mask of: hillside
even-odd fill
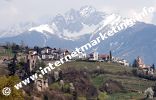
[[[103,85],[103,83],[108,82],[112,82],[117,83],[112,86],[115,87],[110,89],[112,89],[112,93],[108,93],[104,92],[104,94],[103,94],[105,98],[99,100],[122,100],[143,99],[144,97],[144,90],[151,86],[154,86],[155,82],[153,81],[142,79],[134,76],[132,72],[133,69],[128,67],[122,66],[118,64],[107,63],[103,62],[102,63],[96,62],[85,62],[79,61],[77,62],[70,62],[65,64],[60,67],[62,70],[64,74],[63,73],[64,80],[66,84],[72,82],[77,89],[78,93],[78,96],[79,100],[86,100],[86,95],[89,93],[93,92],[94,95],[95,93],[95,97],[93,95],[93,98],[97,98],[96,97],[96,91],[98,95],[102,93],[100,89]],[[59,91],[62,89],[59,87],[59,83],[56,82],[56,83],[51,84],[50,87],[53,90]],[[92,91],[92,88],[89,92],[85,89],[89,86],[91,86],[96,87],[95,91],[94,88]],[[122,85],[121,87],[123,88],[119,88],[117,84],[121,84]],[[76,87],[76,86],[80,86],[81,87]],[[58,87],[57,85],[58,83]]]
[[[116,63],[102,62],[97,62],[77,61],[71,61],[73,62],[68,62],[62,65],[57,69],[53,70],[50,74],[46,75],[45,75],[44,79],[48,79],[49,80],[48,84],[48,88],[45,90],[40,91],[36,90],[36,84],[30,84],[30,85],[23,88],[24,98],[28,100],[32,99],[33,98],[39,98],[43,100],[44,97],[49,98],[49,100],[72,100],[73,96],[78,98],[78,100],[97,100],[98,97],[99,99],[100,100],[132,100],[132,99],[136,100],[140,100],[144,98],[145,98],[144,93],[145,90],[150,87],[155,85],[155,81],[148,80],[141,78],[135,76],[133,72],[134,68],[122,66],[122,65]],[[63,88],[59,80],[55,80],[56,75],[51,73],[53,73],[58,72],[56,71],[61,70],[62,72],[61,76],[61,80],[63,80]],[[0,72],[2,72],[7,71],[7,67],[5,67],[5,71],[2,64],[0,64]],[[75,92],[71,92],[71,84],[73,84],[72,87],[74,87]],[[1,77],[5,76],[1,73]],[[59,77],[60,79],[60,75],[59,73]],[[56,98],[54,99],[51,98]]]

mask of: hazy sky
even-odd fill
[[[4,28],[13,24],[24,22],[31,21],[45,20],[45,18],[53,17],[55,15],[59,13],[63,14],[71,8],[78,9],[86,5],[90,5],[101,11],[104,11],[110,13],[118,13],[122,16],[132,16],[134,12],[138,12],[138,13],[142,11],[143,7],[148,7],[152,6],[156,8],[156,0],[0,0],[0,29]],[[156,12],[154,16],[154,14],[151,15],[150,14],[148,18],[144,19],[147,22],[151,23],[156,24]]]

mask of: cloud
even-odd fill
[[[156,11],[153,15],[152,21],[156,26]]]
[[[11,0],[5,0],[3,1],[9,2],[13,1]]]

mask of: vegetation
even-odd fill
[[[2,56],[6,56],[13,57],[12,49],[8,48],[9,49],[5,49],[5,51],[0,51],[0,58]]]
[[[102,62],[85,62],[82,61],[78,62],[69,62],[65,64],[60,67],[62,69],[73,68],[73,67],[78,70],[85,70],[87,69],[91,75],[90,79],[91,81],[97,89],[106,81],[110,79],[120,82],[126,89],[128,91],[124,93],[115,93],[106,95],[105,93],[101,92],[100,93],[98,96],[100,98],[108,97],[106,98],[108,99],[100,99],[103,100],[117,100],[134,99],[140,99],[144,98],[144,97],[143,93],[146,88],[147,90],[147,88],[155,85],[155,82],[153,81],[148,80],[140,78],[135,76],[135,70],[134,68],[122,66],[117,64]],[[97,68],[97,66],[99,66],[101,71],[105,72],[99,74],[93,73]]]
[[[98,99],[100,100],[104,100],[109,99],[109,97],[106,92],[100,92],[98,96]]]
[[[21,90],[18,90],[14,88],[14,85],[18,82],[20,81],[18,77],[16,76],[11,76],[7,77],[5,76],[1,76],[0,79],[1,80],[0,83],[0,91],[2,91],[2,89],[6,87],[10,87],[11,89],[11,94],[9,96],[5,96],[1,93],[3,92],[0,92],[0,99],[3,100],[24,100],[23,95]]]

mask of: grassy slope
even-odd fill
[[[60,68],[76,67],[74,68],[79,69],[83,69],[85,67],[89,69],[87,70],[92,70],[97,68],[97,66],[98,66],[106,71],[111,72],[110,74],[102,74],[95,77],[91,77],[91,80],[93,83],[97,88],[104,82],[108,79],[111,79],[116,80],[120,82],[129,90],[135,90],[141,92],[139,93],[130,92],[128,93],[116,93],[109,96],[109,100],[123,100],[128,99],[128,100],[132,99],[134,100],[138,99],[143,98],[143,91],[149,87],[154,85],[154,83],[156,82],[147,80],[132,76],[132,75],[129,76],[125,75],[121,75],[118,73],[122,73],[126,72],[131,73],[132,68],[126,67],[116,64],[101,62],[102,63],[96,62],[68,62],[70,63],[63,64]]]

